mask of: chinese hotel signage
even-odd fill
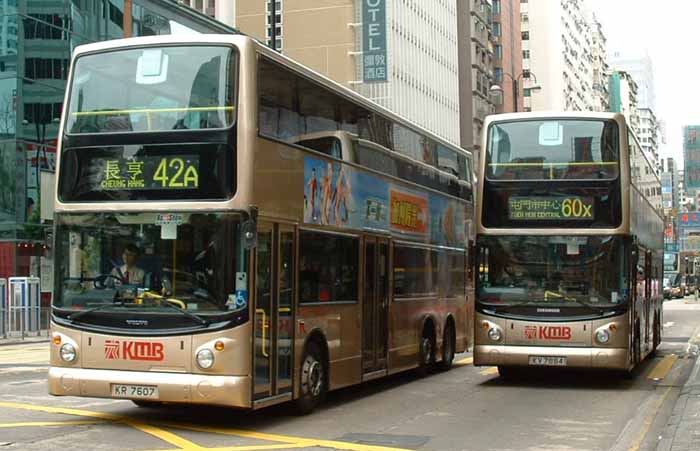
[[[388,78],[387,43],[387,27],[386,0],[362,0],[362,6],[363,54],[362,52],[363,81],[367,83],[374,82],[386,82]]]

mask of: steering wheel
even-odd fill
[[[111,278],[123,284],[123,279],[117,276],[110,274],[101,274],[94,278],[93,284],[96,289],[104,289],[108,288],[106,284],[106,281]]]

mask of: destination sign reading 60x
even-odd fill
[[[594,219],[594,199],[589,197],[567,196],[514,196],[509,198],[508,206],[509,212],[509,219],[514,220],[532,221],[541,220],[590,220]]]
[[[100,189],[105,191],[114,190],[170,190],[197,189],[199,185],[199,158],[195,155],[182,155],[178,156],[139,156],[126,159],[124,158],[106,159],[102,161],[103,166],[100,170]]]

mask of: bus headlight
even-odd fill
[[[489,329],[488,334],[489,338],[493,341],[497,342],[501,340],[502,336],[502,333],[499,328],[493,327]]]
[[[75,347],[69,343],[64,343],[60,348],[60,355],[61,359],[65,362],[70,363],[75,361],[77,357],[77,353]]]
[[[209,349],[204,348],[197,352],[196,357],[196,361],[199,367],[203,369],[210,369],[214,364],[214,353]]]
[[[610,334],[607,329],[599,329],[596,333],[596,339],[599,343],[604,344],[608,343],[610,339]]]

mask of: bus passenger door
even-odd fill
[[[364,374],[372,373],[386,370],[387,366],[388,334],[389,273],[389,242],[386,238],[374,237],[366,237],[364,244],[364,285],[362,316],[362,347],[363,351],[362,364]]]
[[[254,397],[256,401],[272,397],[291,395],[293,367],[293,327],[296,241],[294,227],[285,225],[260,224],[256,254],[256,288],[254,358]]]

